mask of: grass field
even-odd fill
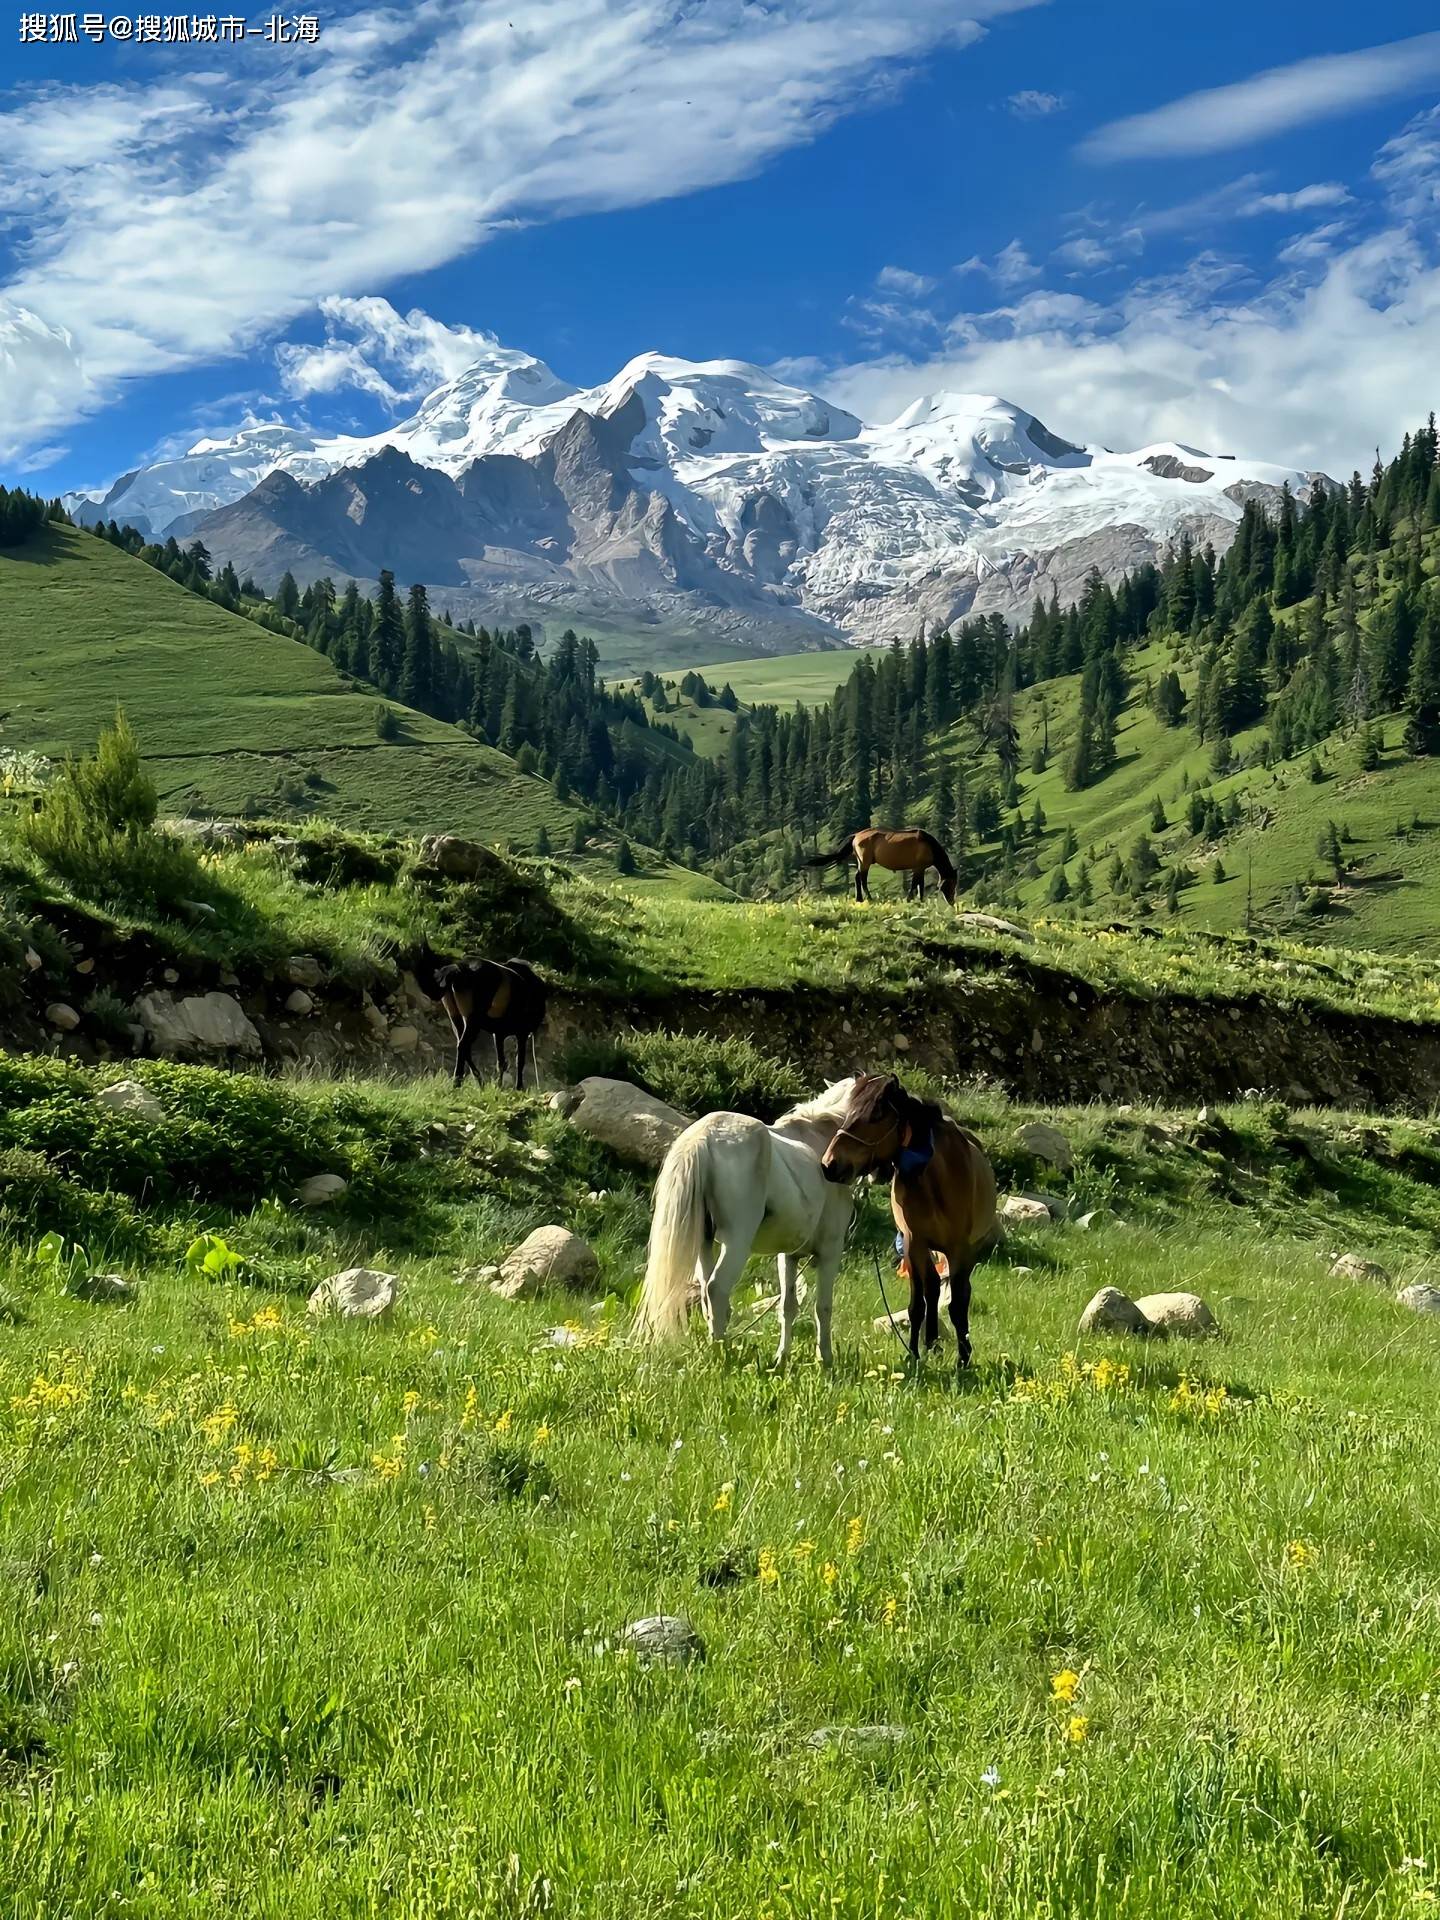
[[[1243,1107],[1221,1117],[1262,1171],[1237,1207],[1220,1163],[1182,1143],[1184,1115],[1058,1113],[1078,1150],[1072,1197],[1126,1223],[1019,1236],[977,1273],[976,1367],[959,1391],[942,1354],[908,1380],[880,1312],[869,1247],[890,1259],[878,1198],[841,1277],[835,1373],[770,1374],[764,1316],[726,1354],[638,1349],[625,1338],[649,1192],[537,1101],[443,1089],[272,1087],[251,1112],[239,1083],[183,1069],[140,1068],[174,1118],[153,1142],[120,1117],[97,1130],[86,1077],[9,1069],[0,1137],[69,1162],[56,1207],[101,1178],[93,1253],[139,1279],[138,1303],[114,1308],[69,1299],[31,1254],[47,1203],[10,1220],[0,1344],[0,1906],[16,1920],[209,1912],[290,1920],[390,1912],[448,1920],[535,1915],[892,1920],[908,1915],[1399,1916],[1428,1912],[1440,1887],[1440,1639],[1433,1490],[1440,1324],[1404,1312],[1381,1286],[1325,1277],[1339,1246],[1383,1260],[1400,1283],[1426,1269],[1440,1222],[1436,1128],[1382,1125],[1389,1152],[1356,1146],[1350,1121]],[[597,1246],[609,1298],[503,1303],[466,1274],[543,1221],[560,1218]],[[1225,1330],[1203,1347],[1075,1343],[1077,1313],[1103,1284],[1199,1290]],[[359,1260],[400,1273],[397,1312],[377,1328],[309,1321],[303,1298],[318,1276]],[[639,1666],[618,1644],[626,1622],[660,1610],[689,1617],[707,1657],[686,1668]],[[353,1177],[341,1211],[301,1216],[286,1205],[294,1178],[327,1157]],[[1015,1108],[956,1090],[1008,1178],[1019,1178]],[[250,1286],[186,1271],[185,1242],[203,1225],[247,1257]],[[211,1164],[244,1129],[249,1211],[224,1206]],[[157,1149],[170,1167],[127,1239],[124,1207]],[[1298,1124],[1317,1158],[1281,1150]]]
[[[824,705],[849,676],[862,653],[875,657],[887,650],[846,648],[833,651],[802,653],[769,658],[753,656],[698,664],[696,669],[717,694],[728,681],[742,705],[774,705],[786,710],[796,704]],[[735,717],[724,709],[713,706],[702,708],[677,692],[685,667],[677,669],[656,670],[667,683],[668,710],[658,717],[672,723],[691,740],[697,751],[712,756],[723,751]]]
[[[1401,717],[1379,723],[1387,745],[1380,767],[1368,774],[1359,770],[1359,741],[1332,737],[1319,752],[1323,778],[1318,784],[1307,777],[1309,752],[1270,768],[1254,767],[1222,779],[1211,771],[1209,743],[1198,743],[1190,727],[1164,728],[1145,704],[1144,685],[1170,664],[1166,646],[1158,642],[1129,658],[1132,693],[1117,736],[1117,765],[1106,777],[1077,792],[1066,791],[1062,771],[1078,704],[1078,677],[1027,689],[1017,701],[1017,720],[1026,754],[1042,736],[1042,706],[1049,713],[1050,763],[1045,774],[1020,774],[1021,808],[1029,816],[1038,800],[1047,820],[1039,855],[1043,875],[1021,882],[1021,897],[1029,907],[1042,908],[1065,829],[1073,828],[1103,907],[1103,871],[1115,853],[1127,854],[1138,833],[1149,828],[1155,800],[1162,802],[1171,827],[1153,839],[1162,861],[1187,863],[1195,877],[1182,894],[1182,918],[1191,925],[1221,929],[1244,925],[1248,888],[1256,924],[1287,924],[1296,881],[1334,882],[1316,843],[1331,819],[1354,835],[1345,852],[1354,874],[1328,915],[1304,931],[1307,938],[1394,954],[1440,951],[1440,776],[1433,761],[1412,759],[1400,752]],[[1190,787],[1209,787],[1222,802],[1233,792],[1241,804],[1242,822],[1218,848],[1193,841],[1183,820]],[[1237,754],[1258,742],[1264,726],[1236,738]],[[1227,877],[1217,884],[1211,875],[1218,850]],[[1072,882],[1078,870],[1078,856],[1068,864]],[[1189,693],[1194,675],[1181,675]]]
[[[496,845],[532,850],[542,824],[556,847],[568,847],[576,815],[544,781],[520,773],[512,760],[440,721],[398,706],[399,737],[387,744],[376,733],[380,696],[341,677],[322,655],[198,598],[139,561],[90,535],[58,526],[32,547],[0,555],[0,615],[5,625],[0,674],[0,744],[56,757],[89,751],[120,700],[142,744],[168,813],[322,814],[347,826],[385,832],[457,832]],[[642,882],[720,893],[713,884],[644,856]],[[593,855],[579,855],[581,869],[613,870],[612,842],[602,836]]]

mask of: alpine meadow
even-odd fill
[[[1440,284],[1440,35],[1417,0],[1353,10],[1083,9],[1072,0],[789,0],[658,9],[641,0],[436,0],[396,12],[342,0],[320,15],[239,18],[22,15],[0,123],[0,991],[0,1920],[1416,1920],[1440,1907],[1440,454],[1435,385]]]

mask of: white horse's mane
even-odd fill
[[[820,1120],[839,1120],[846,1110],[858,1076],[851,1076],[828,1085],[824,1091],[806,1102],[799,1104],[786,1112],[774,1124],[776,1128],[783,1128],[787,1123]]]

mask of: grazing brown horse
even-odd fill
[[[927,1350],[938,1342],[941,1278],[933,1256],[943,1252],[948,1264],[951,1291],[950,1314],[958,1342],[960,1371],[970,1364],[969,1313],[972,1269],[998,1241],[994,1172],[977,1139],[936,1105],[910,1097],[894,1075],[862,1075],[857,1077],[840,1126],[821,1160],[826,1178],[843,1184],[882,1168],[893,1168],[891,1204],[910,1277],[910,1347],[912,1362],[919,1365],[922,1323]]]
[[[513,1035],[516,1040],[516,1089],[523,1088],[526,1042],[532,1041],[545,1019],[547,994],[544,982],[527,962],[513,958],[501,963],[479,958],[447,963],[424,943],[416,959],[415,974],[424,991],[443,1005],[455,1036],[454,1086],[462,1085],[468,1068],[478,1082],[482,1078],[471,1054],[477,1033],[489,1032],[494,1038],[498,1080],[503,1082],[507,1068],[506,1041]]]
[[[924,829],[912,827],[896,830],[868,828],[849,835],[836,848],[802,862],[808,868],[821,868],[854,859],[856,867],[855,891],[858,902],[869,899],[868,873],[873,865],[911,875],[910,894],[923,896],[925,872],[932,866],[938,871],[941,888],[948,903],[955,903],[958,875],[945,849],[935,837]]]

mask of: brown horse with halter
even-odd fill
[[[856,866],[855,892],[857,901],[869,900],[868,874],[873,865],[910,875],[910,895],[923,897],[925,872],[934,866],[946,901],[954,905],[959,877],[946,851],[935,836],[917,826],[901,829],[865,828],[846,837],[836,848],[803,861],[807,868],[823,868],[853,859]]]
[[[944,1253],[950,1274],[950,1315],[957,1337],[959,1370],[970,1364],[969,1312],[972,1268],[998,1241],[995,1174],[978,1140],[936,1105],[909,1096],[894,1075],[862,1075],[857,1078],[839,1128],[821,1161],[827,1179],[843,1184],[883,1168],[892,1168],[891,1205],[910,1279],[909,1329],[912,1363],[919,1365],[922,1325],[927,1350],[938,1343],[941,1278],[933,1256]]]
[[[450,1021],[456,1044],[453,1080],[458,1089],[468,1069],[479,1083],[481,1076],[471,1054],[477,1033],[485,1031],[493,1036],[499,1082],[503,1082],[507,1068],[506,1042],[512,1035],[516,1040],[516,1089],[523,1088],[526,1042],[532,1043],[545,1018],[547,999],[545,983],[527,962],[512,958],[503,963],[477,958],[448,963],[434,953],[426,941],[415,958],[415,976],[425,992],[442,1004]]]

